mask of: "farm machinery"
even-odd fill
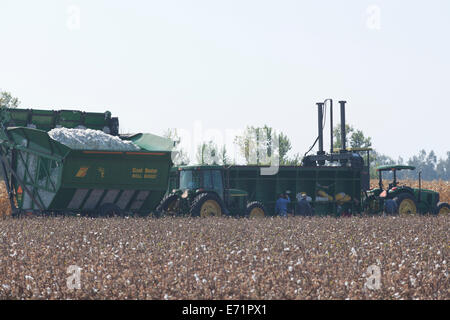
[[[318,103],[318,136],[313,146],[319,142],[318,153],[304,156],[301,166],[279,166],[275,174],[261,174],[266,165],[205,165],[172,167],[171,152],[174,144],[171,140],[150,134],[119,134],[119,121],[108,112],[99,113],[70,110],[48,110],[0,108],[0,160],[4,179],[13,215],[24,213],[73,213],[82,215],[101,216],[132,214],[144,215],[149,213],[200,216],[218,216],[225,215],[255,217],[274,215],[277,196],[283,192],[292,200],[288,212],[297,214],[297,200],[300,195],[306,196],[316,215],[347,215],[364,212],[378,213],[384,210],[385,202],[391,199],[396,201],[399,214],[410,214],[427,212],[443,214],[450,212],[450,205],[439,201],[439,194],[429,190],[400,186],[396,178],[396,171],[415,168],[403,166],[378,167],[380,178],[378,188],[370,189],[369,168],[369,148],[347,148],[345,128],[345,101],[339,101],[341,112],[341,149],[333,149],[333,130],[331,130],[330,152],[326,153],[323,147],[324,115],[327,107],[326,101]],[[49,132],[58,127],[92,129],[101,131],[122,141],[130,141],[138,148],[132,151],[108,150],[68,146],[50,137]],[[393,171],[394,179],[387,189],[383,187],[382,172]],[[333,128],[333,101],[329,99],[331,129]]]
[[[275,203],[280,193],[287,194],[291,201],[289,212],[295,215],[297,210],[295,205],[297,196],[304,193],[311,196],[311,202],[317,215],[333,214],[338,215],[360,211],[360,196],[361,174],[359,169],[344,167],[326,167],[280,166],[277,175],[260,175],[261,166],[249,166],[241,165],[224,166],[204,165],[202,166],[183,166],[172,169],[168,192],[158,207],[158,211],[162,214],[201,216],[201,217],[226,215],[252,217],[270,216],[275,214]]]
[[[370,189],[370,148],[346,148],[345,113],[346,101],[339,101],[341,121],[341,148],[337,150],[333,148],[333,101],[329,99],[318,103],[318,136],[310,151],[318,141],[319,145],[317,154],[304,156],[301,166],[280,166],[276,174],[270,175],[260,175],[261,170],[265,166],[241,165],[222,166],[216,165],[180,166],[171,170],[168,192],[156,209],[159,214],[203,216],[218,216],[225,215],[255,217],[275,214],[275,204],[279,193],[287,194],[291,201],[289,213],[297,214],[296,202],[300,194],[307,195],[316,215],[333,215],[338,216],[366,212],[377,214],[383,212],[385,200],[395,199],[400,214],[428,213],[446,213],[450,212],[448,203],[439,202],[439,194],[430,190],[418,189],[399,185],[396,179],[396,171],[415,168],[406,166],[389,166],[377,168],[380,175],[379,188]],[[325,153],[323,145],[324,117],[328,101],[330,120],[330,153]],[[382,181],[382,171],[393,171],[394,179],[387,190],[383,190]]]
[[[366,195],[367,197],[364,204],[367,211],[373,213],[378,213],[383,211],[387,200],[394,200],[397,207],[398,214],[402,215],[406,215],[419,213],[446,214],[450,213],[450,205],[445,202],[439,202],[439,193],[434,191],[421,188],[421,174],[419,171],[419,188],[414,188],[404,185],[400,185],[397,179],[397,172],[403,170],[415,170],[415,166],[397,165],[378,166],[377,170],[379,179],[378,188],[374,188],[367,191]],[[383,179],[383,172],[391,172],[393,177],[393,182],[389,183],[387,188],[384,188]]]
[[[162,214],[189,214],[193,216],[219,216],[225,214],[236,216],[259,216],[274,215],[276,199],[280,193],[287,194],[291,201],[289,212],[296,215],[296,200],[299,195],[306,194],[317,215],[333,214],[338,215],[344,215],[362,211],[362,190],[369,190],[369,163],[355,150],[345,148],[345,101],[340,101],[341,111],[341,121],[344,129],[341,135],[343,149],[335,152],[332,145],[333,137],[331,132],[331,154],[326,154],[323,149],[323,123],[325,103],[318,103],[319,134],[317,140],[319,144],[319,150],[316,155],[310,155],[303,157],[303,166],[279,166],[276,174],[270,175],[260,175],[261,170],[265,166],[242,166],[238,165],[224,166],[183,166],[172,169],[168,192],[158,207],[157,211]],[[331,127],[332,129],[332,99],[330,101]],[[358,149],[357,151],[369,153],[370,149]]]
[[[3,175],[13,215],[24,213],[75,213],[83,215],[102,216],[133,214],[147,214],[155,208],[166,191],[170,168],[172,167],[171,152],[174,143],[169,140],[150,134],[119,135],[118,119],[112,117],[110,112],[98,113],[69,110],[52,111],[48,110],[0,108],[0,156]],[[137,148],[133,151],[102,150],[92,149],[76,149],[65,145],[51,138],[47,132],[58,127],[101,130],[108,135],[119,137],[119,141],[132,141]]]

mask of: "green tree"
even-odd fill
[[[20,104],[20,102],[18,98],[17,97],[13,97],[10,92],[2,91],[0,94],[0,107],[11,108],[17,108]]]
[[[216,144],[211,139],[210,141],[201,143],[197,148],[196,158],[196,162],[201,165],[216,165],[220,164],[221,160],[219,149]]]
[[[366,137],[362,130],[356,129],[351,125],[346,124],[346,146],[353,148],[368,148],[372,146],[371,137]],[[333,144],[334,148],[342,148],[341,139],[341,127],[339,123],[334,127],[333,132],[334,140]]]
[[[294,155],[295,156],[289,157],[285,160],[283,164],[285,165],[300,166],[302,163],[302,158],[299,153],[297,153]]]
[[[292,148],[290,140],[283,132],[282,133],[281,131],[279,135],[275,135],[276,138],[278,138],[279,146],[280,165],[286,165],[290,164],[293,160],[294,159],[295,161],[299,160],[295,158],[295,155],[293,159],[289,159],[287,155],[288,153],[291,149]],[[296,157],[299,157],[298,153]]]
[[[372,141],[371,137],[365,135],[362,130],[356,129],[352,125],[346,124],[346,144],[347,148],[372,148]],[[394,165],[395,161],[390,157],[386,155],[380,153],[373,149],[370,153],[370,175],[372,179],[377,177],[376,167],[383,165]],[[340,149],[342,145],[341,142],[341,128],[339,123],[334,128],[333,132],[334,138],[334,148]],[[365,162],[367,162],[367,152],[358,152],[364,159]]]
[[[220,153],[221,161],[223,165],[227,165],[231,163],[231,162],[228,156],[227,150],[225,145],[224,144],[220,151]]]
[[[436,171],[437,175],[438,178],[444,180],[450,180],[450,151],[447,151],[447,159],[440,159],[436,167]]]
[[[291,148],[291,144],[289,139],[285,134],[281,132],[277,134],[271,127],[265,125],[262,127],[247,126],[243,134],[235,137],[234,143],[239,147],[240,154],[245,158],[247,164],[267,164],[271,162],[272,154],[277,151],[279,159],[280,164],[284,164],[287,160],[287,154]],[[278,145],[274,142],[278,140]]]
[[[408,165],[416,167],[416,172],[411,171],[406,174],[406,177],[410,179],[417,179],[417,171],[422,171],[422,178],[425,180],[433,180],[438,178],[437,171],[436,172],[437,166],[437,158],[433,150],[428,153],[424,150],[420,150],[418,154],[419,155],[415,155],[408,160]]]

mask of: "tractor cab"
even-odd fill
[[[378,175],[379,179],[378,188],[370,189],[367,193],[366,206],[369,212],[375,213],[383,211],[387,200],[391,199],[395,201],[397,206],[397,213],[401,215],[407,215],[419,213],[429,213],[436,214],[445,213],[449,210],[449,206],[447,203],[439,202],[439,193],[431,190],[423,189],[421,186],[421,171],[419,174],[418,188],[413,187],[406,185],[400,185],[397,179],[397,171],[404,170],[415,170],[415,166],[399,165],[385,165],[377,168]],[[383,181],[383,172],[392,172],[393,180],[388,184],[387,188],[384,188]]]
[[[415,166],[399,165],[386,165],[384,166],[379,166],[377,169],[379,179],[379,183],[380,197],[387,197],[389,192],[398,192],[399,188],[404,188],[411,189],[409,191],[413,190],[409,187],[407,186],[401,186],[399,187],[399,185],[397,178],[397,171],[404,170],[415,170]],[[388,184],[388,186],[386,190],[384,190],[383,179],[383,172],[392,172],[393,176],[393,178],[392,182]]]
[[[178,168],[179,176],[179,190],[186,190],[196,192],[206,191],[215,193],[221,198],[223,198],[224,187],[223,180],[223,175],[221,167],[212,166],[208,166],[207,168],[196,167],[181,169],[183,168]]]

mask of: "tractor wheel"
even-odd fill
[[[366,212],[370,214],[379,214],[383,211],[381,206],[380,205],[380,199],[376,197],[372,196],[370,196],[364,201],[363,208],[364,212]]]
[[[439,202],[437,205],[436,210],[436,214],[439,215],[449,215],[450,211],[450,204],[445,202]]]
[[[116,205],[112,203],[106,203],[101,206],[98,211],[98,216],[101,217],[110,217],[119,216],[123,217],[125,214],[123,210],[119,207]]]
[[[216,217],[222,216],[224,206],[222,201],[219,197],[214,194],[208,193],[203,193],[197,196],[196,196],[192,203],[190,210],[190,215],[193,217],[203,217],[218,216]]]
[[[267,214],[266,213],[265,209],[262,203],[258,201],[254,201],[247,204],[246,213],[246,217],[251,218],[256,218],[263,217]]]
[[[156,209],[156,212],[160,215],[174,215],[178,214],[178,209],[179,211],[178,204],[178,196],[174,194],[170,195],[167,195],[162,199],[160,203]]]
[[[393,199],[396,201],[398,208],[398,214],[406,216],[407,215],[413,215],[417,213],[417,205],[416,201],[412,195],[408,193],[402,193]]]

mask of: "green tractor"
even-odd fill
[[[450,212],[450,204],[443,202],[439,202],[439,193],[434,191],[421,188],[421,175],[419,172],[419,188],[414,188],[404,185],[399,185],[397,178],[397,171],[404,170],[415,170],[415,166],[397,165],[385,165],[377,168],[379,179],[379,184],[378,188],[374,188],[367,191],[366,196],[365,207],[369,213],[379,213],[384,210],[385,200],[392,199],[397,203],[397,213],[401,215],[410,215],[418,213],[447,214]],[[392,172],[393,176],[393,180],[385,190],[383,183],[383,172]]]
[[[260,202],[256,201],[248,202],[248,193],[243,190],[230,188],[226,185],[224,177],[225,171],[224,166],[208,165],[203,165],[199,166],[184,166],[177,169],[176,174],[173,174],[169,182],[169,190],[171,190],[162,200],[156,211],[160,215],[186,215],[197,217],[221,216],[226,215],[256,217],[262,217],[266,215],[264,205]]]

